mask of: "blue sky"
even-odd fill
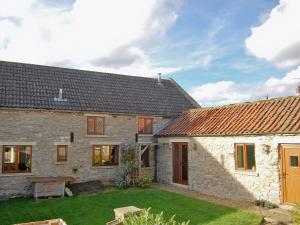
[[[162,73],[164,78],[173,78],[203,106],[220,105],[266,98],[293,95],[298,82],[295,78],[300,77],[300,28],[298,24],[300,5],[298,0],[208,0],[133,0],[123,1],[113,0],[109,1],[95,0],[62,0],[58,1],[48,0],[0,0],[0,60],[6,60],[49,65],[150,77],[155,77],[158,72]]]
[[[153,53],[154,58],[168,59],[165,63],[176,66],[176,63],[188,65],[192,63],[192,67],[178,72],[171,76],[187,89],[194,85],[196,85],[223,80],[232,80],[238,82],[260,82],[271,76],[281,76],[286,72],[278,70],[271,64],[248,54],[245,48],[245,39],[251,35],[250,27],[260,24],[260,18],[278,4],[278,1],[272,0],[265,1],[257,0],[246,1],[236,0],[218,0],[202,1],[190,0],[185,2],[180,10],[177,22],[168,32],[164,49]],[[212,56],[210,65],[206,68],[195,65],[208,55]],[[178,45],[175,48],[171,45],[175,43]]]

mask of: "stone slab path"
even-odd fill
[[[203,200],[217,204],[240,209],[254,211],[261,214],[266,220],[261,224],[270,225],[292,225],[292,218],[293,208],[289,207],[282,207],[274,209],[267,209],[259,207],[254,205],[254,203],[248,202],[231,200],[203,194],[190,190],[180,185],[170,185],[158,183],[151,184],[153,188],[157,188],[162,190],[176,193],[192,197],[201,200]]]
[[[294,211],[283,208],[274,208],[276,209],[265,210],[261,211],[261,214],[264,216],[265,222],[262,224],[267,225],[292,225],[292,216],[293,212]]]

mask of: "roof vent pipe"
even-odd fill
[[[158,73],[158,85],[162,85],[161,74],[162,73]]]
[[[63,102],[61,101],[66,102],[67,100],[68,99],[64,99],[63,96],[63,91],[61,87],[59,90],[59,96],[54,98],[54,101],[56,101]]]
[[[300,83],[299,83],[296,90],[296,95],[299,96],[300,96]]]
[[[296,88],[296,96],[300,96],[300,82],[298,82],[298,84]],[[293,79],[300,80],[300,78],[295,78]]]

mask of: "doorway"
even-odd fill
[[[173,162],[173,182],[175,183],[187,185],[188,183],[188,143],[184,142],[174,142],[173,144],[172,142]]]
[[[282,199],[283,203],[287,203],[298,204],[300,203],[300,145],[292,145],[290,146],[282,146],[281,149],[281,162],[282,170],[281,174],[282,178]]]

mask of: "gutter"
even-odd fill
[[[186,134],[178,135],[180,134],[168,135],[156,135],[156,138],[160,138],[177,137],[225,137],[242,136],[264,136],[269,135],[267,136],[276,135],[280,135],[282,136],[287,135],[287,136],[291,135],[296,136],[296,135],[300,135],[300,132],[284,132],[278,133],[264,132],[266,133],[261,133],[243,134],[193,134],[195,135],[190,134]]]
[[[167,119],[171,119],[178,116],[177,114],[171,115],[148,114],[132,113],[115,112],[95,111],[90,111],[70,110],[57,109],[43,108],[23,107],[13,107],[1,106],[0,104],[0,112],[1,110],[14,111],[30,111],[39,112],[58,113],[65,113],[84,114],[102,114],[122,116],[137,116],[144,117],[142,116],[149,117],[162,117]]]

